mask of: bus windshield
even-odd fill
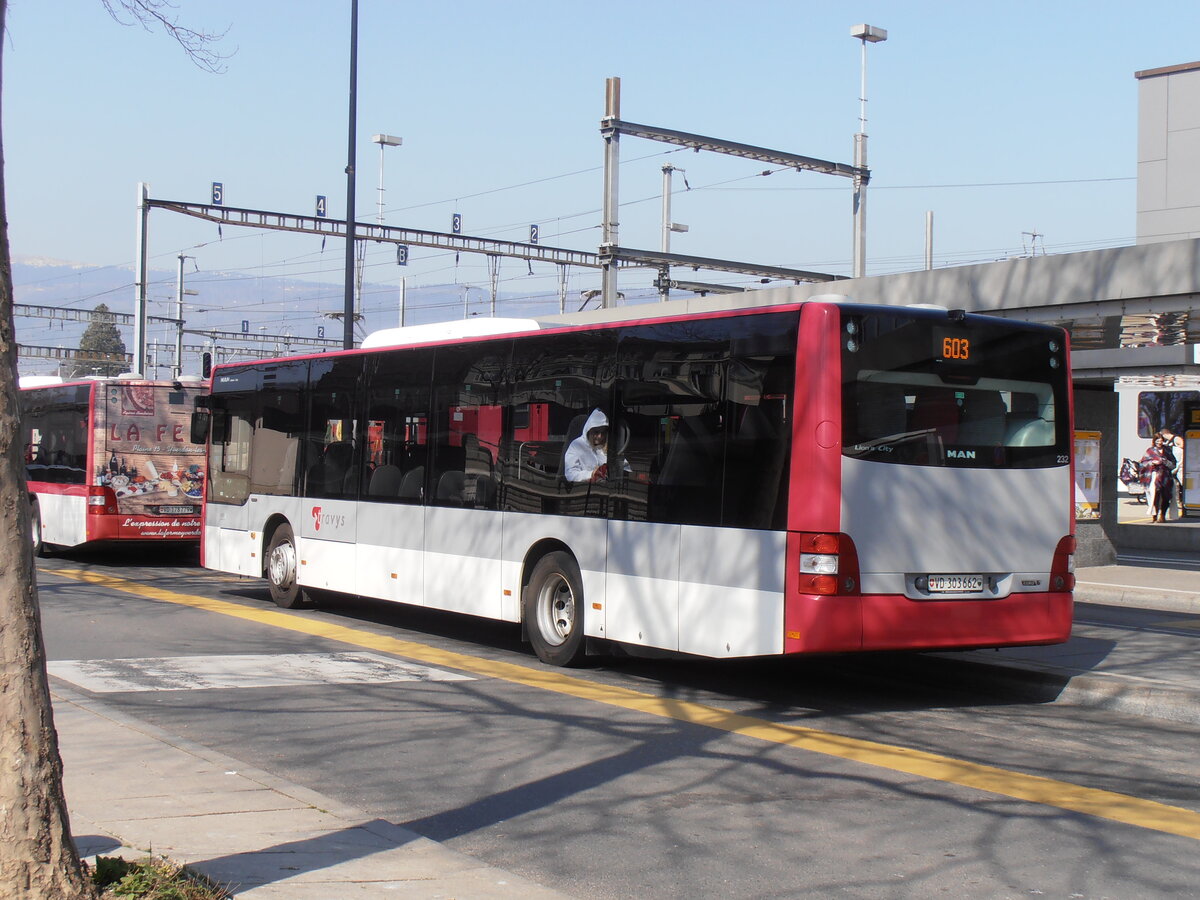
[[[1058,330],[969,317],[956,323],[940,315],[924,315],[901,311],[872,311],[844,317],[842,338],[843,454],[852,458],[909,465],[988,468],[1039,468],[1069,463],[1068,410],[1065,341]]]

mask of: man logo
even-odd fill
[[[970,450],[961,450],[949,449],[946,454],[948,459],[953,459],[974,460],[976,457],[976,451]]]

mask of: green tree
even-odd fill
[[[12,275],[4,197],[3,152],[0,141],[0,897],[19,897],[25,900],[90,900],[96,892],[83,870],[72,840],[62,782],[62,767],[52,713],[33,564],[29,499],[26,493],[17,390],[17,360],[13,308]],[[203,50],[219,37],[183,29],[175,22],[171,0],[101,0],[115,19],[119,9],[144,26],[160,26],[173,36],[199,65],[204,67]],[[5,36],[7,0],[0,0],[0,36]],[[0,62],[5,43],[0,40]]]
[[[126,358],[126,347],[106,304],[100,303],[93,311],[93,316],[81,338],[79,348],[79,357],[68,373],[69,377],[80,377],[90,375],[116,375],[130,370]]]

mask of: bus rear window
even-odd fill
[[[1064,340],[1057,330],[974,318],[948,325],[943,316],[880,312],[847,317],[843,323],[842,346],[843,382],[843,453],[852,458],[924,466],[1023,468],[1063,465],[1068,461],[1068,406]]]

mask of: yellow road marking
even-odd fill
[[[1121,794],[911,749],[834,734],[802,726],[782,724],[699,703],[660,697],[630,689],[590,682],[558,671],[483,659],[414,642],[274,610],[244,606],[224,600],[172,592],[96,572],[60,569],[40,571],[151,599],[200,609],[450,668],[654,716],[661,717],[973,789],[1175,835],[1200,840],[1200,812]]]

